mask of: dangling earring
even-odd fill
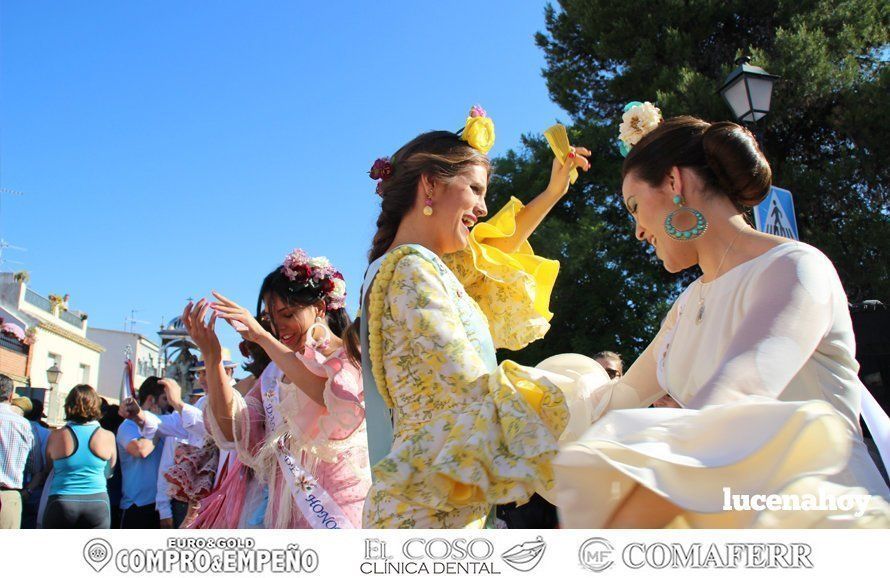
[[[708,223],[703,214],[699,211],[686,206],[681,195],[678,194],[673,197],[673,201],[677,208],[666,217],[664,224],[665,230],[670,237],[679,241],[685,241],[697,239],[705,233],[708,227]],[[685,212],[689,213],[695,218],[696,222],[692,228],[685,230],[681,230],[676,228],[673,223],[674,218],[681,212]]]
[[[316,350],[325,351],[330,347],[332,333],[329,328],[321,316],[317,316],[314,322],[309,328],[306,334],[305,342],[305,346]],[[324,335],[321,340],[316,340],[313,335],[314,330],[319,327],[324,331]]]
[[[427,192],[424,203],[426,204],[423,210],[423,214],[428,217],[433,216],[432,198],[432,194],[431,190]]]

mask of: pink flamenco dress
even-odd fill
[[[263,524],[267,528],[360,528],[364,501],[371,484],[362,384],[360,369],[348,357],[344,347],[327,356],[307,345],[303,354],[294,354],[315,374],[326,379],[323,394],[324,406],[316,403],[291,382],[273,362],[268,366],[255,386],[243,398],[236,390],[231,418],[234,422],[234,442],[223,442],[233,444],[240,462],[269,489]],[[232,480],[231,492],[241,492],[246,483],[239,476]],[[211,428],[219,443],[221,434],[211,418]]]
[[[183,480],[183,485],[188,479],[192,480],[186,487],[195,487],[198,500],[195,510],[191,512],[184,525],[190,529],[242,529],[261,528],[267,494],[267,489],[250,468],[243,464],[237,455],[235,443],[225,439],[213,418],[208,403],[204,407],[204,421],[209,434],[203,449],[196,451],[197,455],[185,461],[191,471],[177,472],[176,478]],[[206,465],[202,467],[202,456],[211,447],[218,450],[217,465],[210,490],[206,491],[206,484],[196,480],[206,480],[205,475],[195,475],[207,472]]]

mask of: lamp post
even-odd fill
[[[735,61],[738,67],[729,74],[718,91],[731,109],[737,121],[748,124],[754,128],[759,120],[766,116],[770,109],[772,92],[775,81],[781,77],[770,74],[760,67],[750,64],[750,57],[746,56]]]
[[[58,366],[55,362],[54,365],[47,370],[47,380],[50,386],[54,386],[58,384],[62,372]]]
[[[57,412],[56,403],[55,403],[58,396],[57,388],[62,372],[56,363],[46,371],[47,381],[50,387],[50,403],[47,413],[47,417],[51,414],[55,416]]]

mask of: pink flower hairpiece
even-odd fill
[[[369,171],[370,178],[378,181],[377,188],[377,194],[382,196],[381,187],[381,183],[391,177],[393,173],[393,166],[389,157],[381,157],[376,159]]]
[[[346,300],[346,284],[342,274],[332,265],[325,256],[311,257],[304,251],[300,249],[295,249],[286,256],[282,265],[283,274],[292,282],[300,285],[300,291],[304,286],[319,292],[319,297],[324,299],[327,309],[332,310],[344,308]]]
[[[482,117],[487,117],[487,113],[486,113],[485,109],[478,105],[474,105],[471,109],[469,115],[471,118]]]

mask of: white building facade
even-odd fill
[[[0,305],[5,313],[20,323],[33,335],[34,342],[30,347],[30,356],[28,382],[30,395],[43,399],[48,422],[51,426],[64,424],[64,400],[71,388],[79,384],[86,384],[98,388],[100,361],[104,348],[87,337],[87,316],[83,313],[70,311],[58,300],[52,300],[29,289],[25,281],[15,278],[12,273],[0,273]],[[47,378],[47,370],[56,364],[62,372],[57,386],[51,387]]]
[[[119,395],[124,369],[124,363],[128,354],[133,362],[135,373],[134,385],[137,389],[147,377],[163,375],[163,362],[158,345],[140,334],[109,329],[91,328],[87,331],[88,338],[104,348],[101,358],[101,369],[98,379],[98,393],[113,403],[120,403]]]

